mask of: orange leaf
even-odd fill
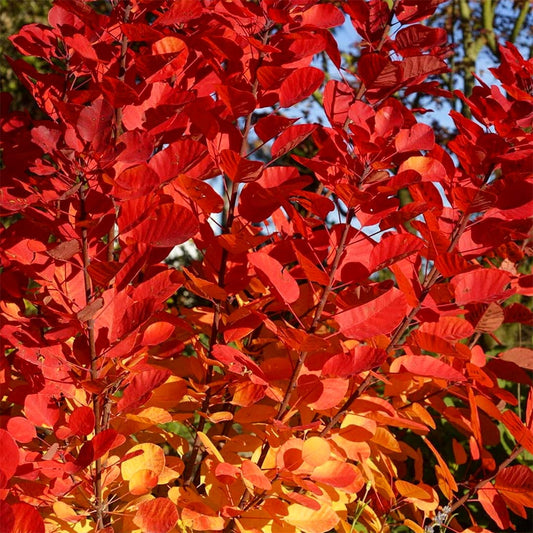
[[[197,436],[200,441],[203,445],[208,453],[216,457],[219,462],[225,462],[222,456],[216,447],[210,439],[204,432],[198,431]]]
[[[453,439],[452,444],[455,461],[457,465],[461,465],[466,463],[468,459],[468,457],[464,449],[460,443],[455,439]]]
[[[141,528],[144,533],[168,533],[176,524],[179,518],[178,512],[176,507],[168,498],[155,498],[155,499],[143,502],[139,506],[136,514],[133,520],[135,524]]]
[[[172,323],[165,321],[159,321],[149,324],[146,328],[143,333],[141,343],[139,343],[143,346],[154,346],[162,343],[167,340],[171,336],[175,329],[175,327]]]
[[[440,454],[430,441],[427,439],[425,439],[427,446],[431,449],[435,456],[441,468],[442,474],[452,491],[456,492],[458,489],[458,487],[453,476],[448,467],[446,462],[445,462]]]
[[[293,472],[303,465],[302,451],[304,442],[302,439],[295,438],[291,438],[284,443],[279,449],[277,453],[276,461],[278,469],[286,469]]]
[[[375,434],[370,441],[379,445],[380,447],[400,453],[401,449],[398,442],[392,434],[386,429],[382,427],[377,427]]]
[[[121,465],[121,472],[123,479],[127,481],[131,480],[136,473],[141,470],[150,470],[157,476],[161,473],[165,465],[165,455],[163,449],[152,443],[144,443],[133,446],[127,453],[143,452],[133,457],[125,460]]]
[[[437,160],[433,158],[425,156],[412,156],[402,163],[398,170],[398,174],[407,170],[414,170],[419,173],[424,181],[435,181],[440,182],[446,175],[446,171],[443,165]]]
[[[336,460],[328,460],[328,461],[317,467],[312,472],[311,477],[314,481],[327,484],[337,488],[343,488],[352,487],[356,484],[357,488],[352,492],[356,492],[362,488],[364,484],[362,477],[358,469],[352,464]]]
[[[289,304],[296,302],[300,295],[300,289],[298,284],[289,272],[285,268],[282,264],[265,252],[253,252],[248,255],[248,260],[257,272],[259,276],[263,276],[268,285],[272,287],[276,292],[280,299]]]
[[[390,373],[401,373],[406,371],[418,376],[422,376],[445,379],[449,381],[465,381],[465,377],[459,371],[440,360],[430,356],[422,355],[409,355],[396,358],[392,363],[389,369]]]
[[[129,492],[134,495],[139,495],[146,494],[150,492],[152,488],[156,486],[158,482],[158,475],[154,472],[150,470],[146,469],[142,469],[135,472],[129,481]]]
[[[298,392],[300,397],[307,406],[313,409],[320,410],[325,410],[330,409],[336,406],[342,401],[346,394],[349,383],[347,379],[341,378],[320,378],[315,375],[303,374],[298,381]]]
[[[529,507],[533,507],[533,472],[527,465],[515,465],[502,469],[495,478],[495,488],[508,498],[522,505]]]
[[[530,453],[533,453],[533,434],[531,430],[525,426],[518,416],[513,411],[507,410],[502,415],[502,420],[507,428],[511,433],[518,443],[525,447]]]
[[[330,505],[326,504],[322,504],[319,510],[315,510],[299,504],[291,504],[288,509],[288,514],[284,521],[299,529],[304,533],[324,533],[334,528],[339,521],[339,518]]]
[[[262,471],[258,465],[253,462],[249,460],[243,460],[241,467],[242,475],[244,480],[248,481],[254,486],[260,489],[265,490],[270,490],[272,486],[270,481]]]
[[[408,501],[412,503],[421,510],[426,511],[431,511],[436,509],[440,503],[437,495],[433,488],[428,485],[422,483],[417,485],[401,480],[396,480],[395,485],[400,495],[404,496]]]
[[[312,466],[317,467],[328,461],[331,451],[330,445],[326,439],[317,436],[313,436],[304,441],[302,449],[302,457],[305,462]]]
[[[509,530],[511,525],[507,508],[503,499],[494,487],[493,485],[489,484],[478,490],[477,496],[484,509],[487,513],[496,523],[502,531]]]
[[[220,531],[224,529],[225,523],[224,518],[215,515],[214,511],[206,505],[200,502],[194,502],[188,504],[182,511],[182,520],[187,527],[190,527],[194,530],[203,532],[212,530],[215,531]]]

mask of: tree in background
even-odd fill
[[[471,92],[457,92],[448,65],[462,62],[439,21],[467,3],[411,0],[342,2],[153,0],[98,2],[56,0],[48,15],[48,25],[30,24],[10,39],[21,56],[10,64],[41,110],[37,119],[2,100],[3,175],[0,190],[0,214],[7,221],[0,236],[3,296],[0,306],[2,413],[0,420],[0,511],[5,532],[99,532],[256,531],[321,533],[328,531],[495,531],[527,526],[533,502],[533,394],[530,389],[533,352],[513,337],[503,344],[501,332],[510,324],[531,328],[533,312],[517,299],[531,296],[532,65],[512,43],[491,43],[499,37],[462,18],[462,33],[498,52],[497,86],[480,82]],[[434,129],[425,122],[430,100],[454,107],[454,97],[462,101],[466,112],[450,111],[455,131],[441,147]],[[173,269],[164,262],[173,246],[193,242],[199,258]],[[342,50],[334,35],[347,18],[357,34],[357,49]],[[313,96],[325,118],[321,125],[300,107]],[[327,80],[318,59],[332,63]],[[518,3],[509,13],[528,14]],[[483,336],[496,339],[490,349]],[[447,75],[452,87],[438,82]]]

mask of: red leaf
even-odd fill
[[[533,432],[527,427],[524,424],[520,419],[513,411],[507,410],[502,414],[502,421],[518,443],[531,453],[533,453]]]
[[[413,170],[419,173],[424,181],[432,181],[441,182],[446,175],[446,170],[442,163],[436,159],[428,156],[412,156],[402,163],[398,169],[398,173],[409,170]]]
[[[92,62],[98,62],[99,58],[91,42],[83,34],[77,33],[70,36],[64,36],[64,42],[89,63]]]
[[[19,449],[14,439],[10,433],[4,429],[0,429],[0,448],[2,455],[2,460],[0,463],[0,471],[8,481],[15,473],[19,462]]]
[[[117,432],[116,430],[110,428],[102,431],[96,435],[93,439],[85,443],[82,447],[75,462],[79,467],[84,468],[101,457],[110,450],[121,445],[125,442],[125,437]]]
[[[0,529],[0,533],[12,533],[15,522],[15,516],[12,510],[10,505],[3,500],[0,500],[0,515],[1,519],[0,526],[3,529]]]
[[[428,17],[433,14],[439,4],[443,2],[443,0],[426,0],[422,1],[418,0],[400,0],[396,10],[396,15],[401,23],[406,24],[416,22]]]
[[[235,466],[231,464],[223,462],[224,463],[218,463],[215,469],[214,474],[218,481],[224,484],[230,484],[234,482],[239,478],[240,470]]]
[[[24,401],[24,409],[26,417],[37,426],[45,425],[52,428],[58,420],[60,415],[58,407],[51,399],[50,394],[29,394]]]
[[[529,492],[533,494],[533,471],[527,465],[513,465],[505,468],[499,471],[495,480],[495,485],[496,489],[512,492]]]
[[[237,340],[239,340],[249,334],[263,324],[265,317],[263,314],[254,312],[248,312],[245,316],[235,319],[230,316],[227,325],[224,329],[223,333],[225,342],[228,343]]]
[[[282,83],[280,89],[280,107],[290,107],[311,95],[320,87],[324,79],[324,72],[314,67],[303,67],[291,73]]]
[[[491,518],[495,521],[497,525],[502,531],[511,529],[511,525],[507,508],[503,499],[494,487],[490,484],[488,484],[478,490],[477,496],[484,509]]]
[[[95,416],[93,411],[90,407],[85,406],[74,409],[70,416],[69,421],[69,427],[74,435],[83,436],[89,435],[93,431],[95,424]]]
[[[86,322],[94,317],[99,310],[103,307],[104,303],[103,298],[99,297],[89,304],[76,314],[76,318],[81,322]]]
[[[156,55],[177,54],[181,52],[186,49],[185,43],[180,39],[176,37],[172,36],[166,36],[152,44],[152,53]]]
[[[413,56],[405,57],[401,63],[402,75],[402,80],[404,83],[409,82],[414,82],[419,83],[429,75],[448,71],[448,68],[445,62],[432,55],[419,55],[417,56]]]
[[[509,361],[514,363],[522,368],[529,370],[533,370],[533,350],[528,348],[522,347],[515,347],[500,354],[500,358],[505,361]]]
[[[405,50],[409,51],[409,56],[413,53],[420,54],[421,51],[428,50],[432,48],[446,43],[447,39],[447,32],[442,28],[434,28],[419,24],[414,24],[400,29],[395,36],[394,46],[403,56],[407,55]]]
[[[440,360],[430,356],[422,355],[406,356],[401,356],[395,359],[392,363],[389,370],[393,374],[407,371],[414,375],[444,379],[450,381],[457,381],[462,382],[466,379],[464,375],[449,365]]]
[[[478,269],[473,271],[462,273],[457,275],[451,280],[451,284],[454,288],[455,292],[455,300],[457,305],[463,305],[475,302],[491,302],[503,299],[514,293],[514,290],[506,290],[505,288],[511,281],[510,275],[506,272],[495,269]]]
[[[388,58],[377,53],[369,53],[362,55],[359,61],[358,70],[358,74],[367,89],[382,88],[393,90],[397,85],[400,80],[400,68]]]
[[[263,163],[247,159],[242,157],[236,152],[232,150],[226,149],[220,153],[220,166],[224,173],[235,183],[246,183],[256,181],[260,176],[263,169]]]
[[[186,241],[197,233],[198,229],[198,222],[196,217],[189,209],[177,204],[164,203],[155,208],[149,215],[149,216],[133,229],[129,235],[136,239],[137,241],[150,244],[155,247],[173,247]]]
[[[198,206],[205,214],[209,214],[222,211],[224,204],[223,200],[219,194],[207,183],[198,179],[193,178],[183,173],[175,182],[180,189],[182,189],[189,198],[198,205]]]
[[[466,306],[468,313],[467,318],[475,327],[475,331],[482,333],[491,333],[500,327],[504,320],[504,311],[499,305],[493,302],[487,305],[485,304],[471,304]]]
[[[111,122],[114,116],[114,111],[107,101],[101,97],[93,102],[90,106],[86,107],[81,111],[76,125],[78,133],[83,140],[91,144],[92,148],[95,152],[103,151],[112,132]]]
[[[504,314],[504,323],[520,323],[528,325],[533,325],[533,312],[525,306],[521,304],[517,303],[513,303],[503,308]]]
[[[272,158],[276,160],[292,150],[312,134],[317,127],[315,124],[302,124],[300,125],[294,125],[285,130],[274,142],[271,149]]]
[[[76,239],[71,239],[73,240],[66,241],[62,243],[47,251],[47,254],[57,260],[65,260],[69,259],[81,251],[80,241]]]
[[[311,7],[302,13],[301,20],[302,25],[310,25],[315,27],[327,29],[344,24],[345,19],[343,13],[338,8],[331,4],[316,4]]]
[[[133,105],[137,103],[138,99],[138,95],[134,89],[129,85],[121,80],[107,76],[102,80],[101,87],[102,92],[106,99],[113,107],[118,108],[127,105]]]
[[[139,343],[144,346],[155,346],[161,344],[170,338],[170,337],[175,330],[175,325],[169,321],[160,320],[162,321],[151,322],[145,329],[142,334],[142,339]]]
[[[151,500],[145,501],[140,504],[134,517],[133,522],[142,529],[143,533],[167,533],[174,528],[179,518],[179,515],[175,504],[167,498],[156,498]]]
[[[370,257],[369,271],[372,272],[378,271],[420,250],[424,247],[424,242],[417,237],[408,233],[400,234],[388,234],[384,235],[378,244],[372,250]]]
[[[149,193],[159,185],[160,179],[156,172],[145,163],[128,168],[118,175],[114,181],[115,185],[113,194],[123,200],[140,197]]]
[[[310,408],[318,410],[326,410],[336,407],[342,401],[346,394],[348,386],[348,380],[341,378],[320,378],[315,375],[309,374],[303,374],[298,381],[297,388],[299,396],[304,405]]]
[[[448,341],[455,341],[468,338],[474,333],[474,329],[470,322],[458,317],[445,316],[440,318],[437,322],[426,322],[421,325],[418,331],[431,334],[442,338]]]
[[[450,277],[468,270],[472,268],[470,264],[458,253],[448,253],[444,252],[438,254],[435,259],[435,265],[441,274],[445,277]]]
[[[378,367],[386,360],[387,354],[382,348],[375,348],[365,345],[358,345],[347,354],[345,353],[336,354],[327,361],[323,367],[322,373],[340,377],[350,377],[365,371]]]
[[[217,93],[219,97],[229,109],[235,118],[248,115],[254,111],[257,105],[257,101],[251,92],[240,90],[230,86],[224,85],[219,85],[217,88]]]
[[[10,533],[45,533],[45,525],[43,519],[37,510],[33,506],[26,503],[16,503],[10,506],[14,516],[14,524]]]
[[[217,344],[213,346],[212,351],[213,356],[219,361],[225,365],[230,372],[242,375],[246,374],[250,375],[251,381],[257,384],[264,385],[268,382],[265,381],[265,375],[259,366],[249,357],[235,348],[225,345]]]
[[[17,441],[21,443],[28,443],[32,441],[37,435],[35,425],[30,422],[30,421],[23,417],[13,417],[8,420],[7,425],[7,429],[13,438]]]
[[[297,282],[283,266],[275,259],[263,252],[254,252],[247,255],[248,259],[258,273],[264,275],[268,284],[274,288],[279,298],[289,304],[296,302],[300,295],[300,290]]]
[[[118,411],[130,411],[139,407],[145,403],[150,397],[153,390],[164,383],[171,376],[171,370],[154,367],[150,369],[135,375],[130,383],[126,388],[122,397],[117,404]]]
[[[203,4],[198,0],[173,0],[173,1],[169,9],[157,18],[157,23],[164,25],[176,25],[185,23],[200,17],[203,12]]]
[[[387,334],[393,331],[405,317],[408,309],[408,305],[404,294],[396,288],[392,288],[391,290],[360,306],[343,311],[335,316],[335,319],[340,326],[340,330],[346,337],[361,340],[381,334]]]
[[[239,215],[243,216],[246,220],[257,223],[269,218],[275,210],[279,208],[283,199],[280,195],[273,192],[263,187],[257,183],[249,183],[242,191],[239,200]]]
[[[425,150],[432,150],[435,143],[435,136],[432,128],[426,124],[421,123],[417,123],[409,129],[401,129],[396,137],[395,142],[396,149],[399,153],[412,151]]]
[[[266,142],[279,134],[295,122],[296,119],[291,119],[283,116],[275,115],[269,115],[258,120],[254,127],[254,130],[258,137],[264,142]]]
[[[353,89],[348,85],[342,82],[335,80],[329,80],[325,86],[323,98],[324,110],[331,124],[343,126],[348,116],[348,110],[355,97]]]

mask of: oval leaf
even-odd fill
[[[267,282],[276,292],[278,297],[286,303],[290,304],[295,302],[300,297],[300,290],[297,282],[285,268],[275,259],[263,252],[248,253],[248,259],[259,274],[263,274]]]
[[[324,72],[314,67],[303,67],[291,73],[283,82],[280,89],[280,107],[290,107],[311,95],[315,91],[320,87],[324,79]]]
[[[397,327],[407,314],[408,306],[405,296],[399,289],[393,288],[391,290],[362,305],[342,312],[336,315],[335,319],[340,326],[340,330],[346,337],[354,339],[361,340],[381,334],[387,334],[393,331]]]
[[[157,498],[144,502],[140,504],[133,520],[135,524],[141,528],[144,533],[168,533],[176,524],[179,518],[178,512],[176,506],[167,498]]]
[[[401,356],[394,360],[390,367],[390,373],[399,373],[405,371],[409,372],[414,375],[444,379],[451,381],[465,381],[465,376],[446,363],[430,356],[421,355],[407,356]]]

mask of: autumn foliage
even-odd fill
[[[530,272],[533,150],[533,65],[510,44],[500,46],[501,65],[492,70],[497,86],[479,82],[471,95],[451,94],[436,82],[452,52],[446,31],[423,24],[443,0],[317,2],[302,0],[121,0],[105,14],[84,0],[56,0],[47,25],[31,24],[10,39],[20,53],[43,58],[41,71],[22,59],[11,64],[47,118],[39,121],[2,103],[3,178],[0,186],[2,291],[1,320],[0,514],[4,533],[234,531],[238,532],[431,531],[435,528],[474,532],[508,530],[533,507],[533,472],[519,458],[533,450],[532,350],[518,345],[489,353],[483,340],[503,325],[532,323],[532,313],[521,301],[533,292]],[[457,134],[445,147],[438,144],[421,108],[411,108],[411,94],[465,101],[473,118],[450,112]],[[356,64],[345,68],[333,30],[349,20],[359,36]],[[165,262],[173,248],[192,239],[198,256],[178,269]],[[302,111],[310,96],[325,120]],[[327,77],[318,58],[333,66]]]

